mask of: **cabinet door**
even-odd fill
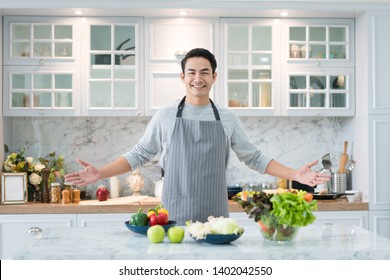
[[[31,215],[0,215],[0,242],[1,254],[0,259],[12,259],[15,253],[23,247],[33,238],[39,237],[39,233],[35,231],[35,232],[30,229],[44,230],[48,227],[76,227],[76,215],[64,214],[33,214]],[[26,233],[30,230],[30,234]]]
[[[369,227],[370,231],[383,236],[387,238],[390,238],[390,211],[386,210],[388,211],[369,211]]]
[[[319,64],[325,66],[354,67],[354,23],[353,19],[298,19],[292,20],[284,19],[282,22],[282,29],[283,45],[282,52],[283,62],[293,65],[298,65],[315,66]]]
[[[81,18],[43,17],[20,17],[4,17],[4,36],[7,40],[4,40],[4,65],[60,65],[79,64],[81,41]]]
[[[301,19],[289,20],[282,20],[282,85],[281,98],[283,102],[282,115],[297,116],[355,116],[355,90],[354,49],[354,21],[349,19]]]
[[[3,99],[4,101],[3,108],[5,116],[73,116],[80,115],[80,103],[81,99],[80,92],[80,72],[78,67],[66,66],[43,66],[39,67],[27,66],[6,66],[4,69],[4,84]]]
[[[186,53],[188,51],[194,48],[205,48],[212,52],[213,52],[215,48],[214,37],[216,20],[210,19],[178,18],[170,18],[166,19],[158,18],[147,19],[145,26],[145,34],[150,34],[146,39],[146,45],[150,46],[146,54],[146,64],[163,63],[172,63],[180,67],[180,62]]]
[[[100,227],[113,226],[111,225],[117,226],[121,226],[125,227],[125,222],[130,220],[132,213],[128,212],[130,213],[104,214],[77,214],[77,227]]]
[[[390,62],[390,54],[389,50],[390,40],[390,36],[388,31],[390,24],[390,14],[384,15],[373,16],[371,23],[371,37],[370,44],[368,44],[368,53],[371,54],[372,60],[372,69],[368,70],[369,76],[369,111],[370,114],[390,114],[390,90],[388,82],[389,80],[388,69]]]
[[[313,224],[319,224],[323,225],[328,223],[335,224],[342,224],[355,225],[363,228],[368,230],[368,211],[318,211],[314,213],[317,219]]]
[[[220,61],[222,72],[222,86],[221,90],[224,94],[224,105],[236,111],[240,115],[278,115],[280,111],[280,102],[279,97],[280,85],[279,68],[280,64],[279,51],[280,42],[279,27],[279,20],[275,19],[271,20],[237,19],[221,19],[221,47],[223,56]]]
[[[143,105],[143,100],[140,94],[143,82],[141,73],[143,41],[142,34],[142,19],[138,18],[121,18],[85,18],[83,22],[83,35],[85,44],[83,50],[83,71],[86,75],[83,79],[83,115],[106,116],[131,116],[142,114],[141,109]]]
[[[369,201],[370,210],[390,210],[390,190],[389,186],[390,146],[390,115],[369,115],[368,119],[369,123],[369,165],[369,194],[370,192]]]
[[[354,116],[355,112],[355,91],[354,86],[355,82],[353,69],[349,68],[328,68],[318,67],[309,71],[301,68],[297,71],[294,67],[290,67],[282,72],[283,80],[282,95],[281,99],[283,105],[282,114],[292,116]]]
[[[217,56],[215,47],[216,41],[215,37],[218,33],[217,29],[218,25],[216,19],[176,18],[154,18],[152,19],[147,19],[145,23],[146,44],[149,47],[145,54],[145,60],[146,64],[145,73],[145,115],[152,115],[156,112],[158,108],[169,105],[181,98],[185,95],[185,87],[180,79],[181,67],[181,61],[187,52],[194,48],[205,48],[212,52]],[[214,86],[210,94],[211,99],[216,99]]]

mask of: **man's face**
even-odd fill
[[[187,60],[184,73],[181,73],[181,79],[186,87],[187,102],[197,105],[204,105],[209,103],[209,93],[216,78],[216,73],[212,74],[212,69],[209,61],[202,57],[192,57]]]

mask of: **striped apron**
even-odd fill
[[[216,121],[205,121],[191,120],[182,118],[182,114],[185,102],[185,96],[178,106],[175,125],[172,137],[165,171],[164,184],[162,196],[162,204],[166,207],[169,212],[170,220],[174,220],[180,225],[185,225],[186,220],[205,222],[210,215],[217,217],[221,216],[228,217],[228,211],[226,181],[226,143],[224,129],[217,109],[210,99]]]

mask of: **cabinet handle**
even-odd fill
[[[141,112],[139,111],[137,111],[136,115],[139,116],[141,115]]]
[[[27,234],[32,235],[37,235],[41,233],[42,231],[42,229],[38,227],[33,227],[29,228],[26,232]]]
[[[318,67],[320,66],[320,62],[317,61],[316,64],[317,68]]]
[[[44,64],[44,60],[42,59],[39,60],[39,65],[43,65]]]
[[[44,115],[44,111],[42,110],[41,109],[39,113],[42,117]]]

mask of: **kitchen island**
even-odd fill
[[[281,243],[265,240],[261,236],[257,224],[253,222],[243,225],[245,231],[241,238],[229,244],[223,245],[214,245],[202,243],[194,240],[187,233],[182,243],[178,244],[170,243],[167,237],[159,244],[150,243],[146,236],[133,233],[124,226],[80,228],[48,228],[39,234],[17,253],[13,258],[20,260],[125,260],[129,259],[136,260],[160,259],[173,260],[197,260],[246,259],[281,260],[285,259],[318,260],[390,260],[390,240],[356,226],[340,224],[312,225],[301,228],[295,240],[291,242]]]

